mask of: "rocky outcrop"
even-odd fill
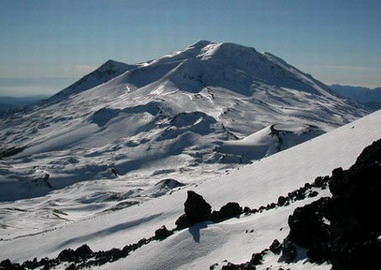
[[[205,221],[210,220],[211,214],[211,206],[206,202],[202,196],[193,191],[188,191],[186,200],[184,204],[184,210],[185,214],[183,215],[176,221],[177,229],[181,229],[186,228],[194,224]]]
[[[155,237],[154,235],[155,240],[163,240],[169,236],[173,234],[173,231],[169,231],[166,227],[166,226],[163,225],[163,226],[155,231]]]
[[[293,202],[316,196],[318,192],[311,188],[325,189],[328,185],[333,197],[321,198],[310,204],[296,208],[288,220],[290,232],[281,244],[278,240],[274,240],[269,249],[265,249],[259,253],[254,253],[250,261],[238,264],[230,262],[218,269],[230,270],[253,269],[263,261],[265,255],[269,252],[280,255],[279,261],[289,263],[306,256],[311,261],[317,263],[327,262],[332,264],[334,270],[377,269],[381,269],[381,222],[376,215],[381,212],[381,139],[366,148],[362,152],[353,166],[347,170],[340,168],[334,169],[331,176],[317,177],[312,184],[307,183],[302,187],[290,193],[286,196],[280,196],[277,202],[262,206],[257,209],[244,208],[243,212],[247,215],[278,207],[286,206]],[[218,262],[209,268],[216,269]]]
[[[217,223],[231,218],[238,217],[244,212],[241,206],[236,202],[230,202],[223,206],[217,211],[211,211],[211,206],[206,202],[202,196],[198,194],[193,191],[188,191],[187,201],[184,204],[184,212],[186,213],[179,217],[175,224],[176,224],[178,230],[180,230],[191,226],[197,223],[205,221],[211,221]]]
[[[230,202],[223,206],[222,206],[220,210],[218,211],[213,211],[211,215],[211,221],[216,222],[221,222],[228,219],[235,217],[239,217],[243,212],[242,207],[236,202]]]
[[[77,262],[84,260],[92,256],[93,254],[93,252],[87,244],[85,244],[79,247],[75,250],[70,249],[66,249],[62,251],[59,253],[58,258],[60,261]]]
[[[354,165],[346,171],[341,168],[334,169],[329,180],[329,188],[332,194],[332,198],[323,198],[311,204],[296,209],[289,218],[290,234],[284,241],[283,255],[291,262],[293,257],[288,256],[289,250],[285,247],[296,245],[307,249],[307,254],[310,259],[316,262],[331,261],[334,270],[375,269],[381,269],[381,261],[379,257],[381,253],[381,242],[379,238],[381,234],[381,220],[374,215],[381,212],[381,139],[366,148],[361,154]]]
[[[25,261],[21,264],[17,263],[12,263],[9,259],[3,260],[0,264],[0,270],[11,270],[42,269],[46,270],[51,269],[61,269],[59,266],[70,264],[66,269],[68,270],[83,269],[92,269],[96,266],[98,266],[118,260],[127,257],[130,253],[151,242],[156,238],[152,237],[147,239],[143,238],[136,243],[127,245],[121,249],[117,248],[113,248],[109,250],[93,252],[87,244],[81,246],[74,250],[70,248],[61,251],[57,257],[52,259],[46,258],[29,260]]]

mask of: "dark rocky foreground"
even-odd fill
[[[381,269],[381,221],[378,215],[381,211],[381,139],[366,147],[357,159],[355,164],[347,170],[340,168],[334,169],[329,180],[329,188],[332,194],[332,198],[323,198],[303,207],[295,209],[294,213],[289,218],[290,234],[285,240],[283,255],[284,259],[289,262],[295,259],[297,247],[307,248],[307,255],[312,261],[320,263],[326,261],[331,261],[334,270],[369,269]]]
[[[340,168],[333,170],[331,177],[317,177],[314,184],[323,186],[328,182],[332,197],[321,198],[310,204],[295,209],[294,213],[289,216],[288,224],[291,231],[282,244],[278,240],[274,240],[271,246],[260,253],[253,254],[250,261],[239,264],[228,263],[221,268],[225,270],[254,270],[258,264],[262,264],[263,257],[269,252],[280,254],[280,261],[290,263],[304,256],[298,252],[305,253],[311,262],[318,263],[328,262],[332,264],[332,270],[381,269],[381,221],[378,215],[381,211],[381,139],[365,148],[356,161],[347,171]],[[288,202],[289,198],[279,197],[278,206]],[[303,192],[297,191],[292,193],[294,198],[303,196]],[[214,269],[216,265],[212,265],[209,269]]]
[[[133,244],[127,245],[121,249],[115,248],[105,251],[101,251],[93,252],[87,244],[81,246],[74,250],[69,248],[61,251],[57,257],[52,259],[47,258],[28,260],[21,264],[17,263],[12,263],[9,259],[3,260],[0,264],[0,270],[12,270],[39,269],[47,270],[63,264],[66,270],[71,270],[87,268],[88,269],[110,262],[112,262],[125,257],[142,246],[147,244],[156,238],[152,237],[148,239],[144,238]]]

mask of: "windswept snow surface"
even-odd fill
[[[94,250],[105,250],[115,247],[122,247],[129,243],[134,243],[144,237],[150,237],[160,226],[165,225],[169,228],[174,228],[174,222],[182,213],[187,190],[193,190],[200,194],[216,209],[230,201],[237,201],[240,205],[254,208],[276,201],[278,197],[298,188],[320,176],[329,175],[334,168],[339,167],[348,168],[353,164],[360,153],[365,147],[381,137],[381,110],[370,115],[306,142],[221,176],[212,177],[196,184],[178,188],[174,192],[119,211],[111,211],[76,222],[71,222],[34,235],[26,235],[19,237],[13,233],[12,225],[1,230],[3,239],[0,243],[1,257],[19,261],[40,257],[55,257],[64,248],[75,248],[86,243]],[[208,269],[210,265],[217,263],[221,266],[227,261],[238,263],[248,261],[253,253],[268,247],[274,239],[282,240],[288,233],[287,219],[295,208],[329,194],[326,190],[320,192],[319,196],[294,203],[286,207],[282,207],[249,216],[243,216],[220,223],[201,223],[191,228],[180,231],[162,241],[154,241],[132,253],[127,257],[111,264],[105,264],[98,269]],[[277,257],[270,255],[265,257],[264,269],[270,265],[294,269],[330,269],[329,264],[317,265],[307,263],[304,257],[297,262],[287,266],[277,261]],[[58,192],[49,197],[57,207],[65,202],[59,199]],[[23,219],[23,223],[34,222],[32,215]],[[68,198],[75,195],[66,192],[59,195]],[[29,201],[22,201],[18,207],[26,207]]]

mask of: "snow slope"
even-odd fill
[[[21,261],[35,257],[55,257],[64,248],[75,248],[86,242],[93,250],[105,250],[135,242],[144,237],[150,237],[162,224],[173,229],[175,220],[182,214],[187,190],[193,190],[200,194],[216,209],[230,201],[237,201],[240,205],[254,208],[276,201],[278,197],[298,188],[320,176],[329,175],[334,168],[339,167],[347,168],[353,164],[363,148],[381,137],[381,111],[379,111],[294,147],[222,175],[211,177],[194,185],[176,188],[173,192],[121,210],[107,212],[75,222],[70,222],[39,233],[16,237],[11,226],[2,229],[2,240],[0,244],[1,258],[10,258],[15,261]],[[295,207],[302,205],[328,194],[328,190],[320,191],[319,196],[256,214],[228,220],[219,224],[203,223],[178,232],[162,241],[154,241],[142,247],[125,258],[111,264],[105,264],[98,269],[207,269],[213,264],[223,265],[225,260],[232,262],[241,262],[249,260],[252,253],[268,247],[275,238],[281,240],[288,234],[287,219]],[[265,258],[265,264],[258,269],[283,267],[293,269],[330,269],[329,264],[313,265],[303,259],[286,266],[272,256]],[[65,200],[53,193],[50,198],[52,205],[59,207]],[[78,195],[67,192],[62,195],[67,199]],[[26,207],[29,201],[20,201],[19,208]],[[33,222],[33,217],[29,217],[22,222]],[[60,209],[64,212],[71,209]]]

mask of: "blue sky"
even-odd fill
[[[132,64],[159,57],[170,52],[184,48],[201,39],[232,42],[256,48],[259,51],[268,51],[284,59],[291,64],[328,84],[337,83],[372,87],[381,86],[381,1],[377,0],[194,0],[80,0],[0,0],[0,95],[26,95],[40,93],[52,94],[62,89],[110,59]]]

